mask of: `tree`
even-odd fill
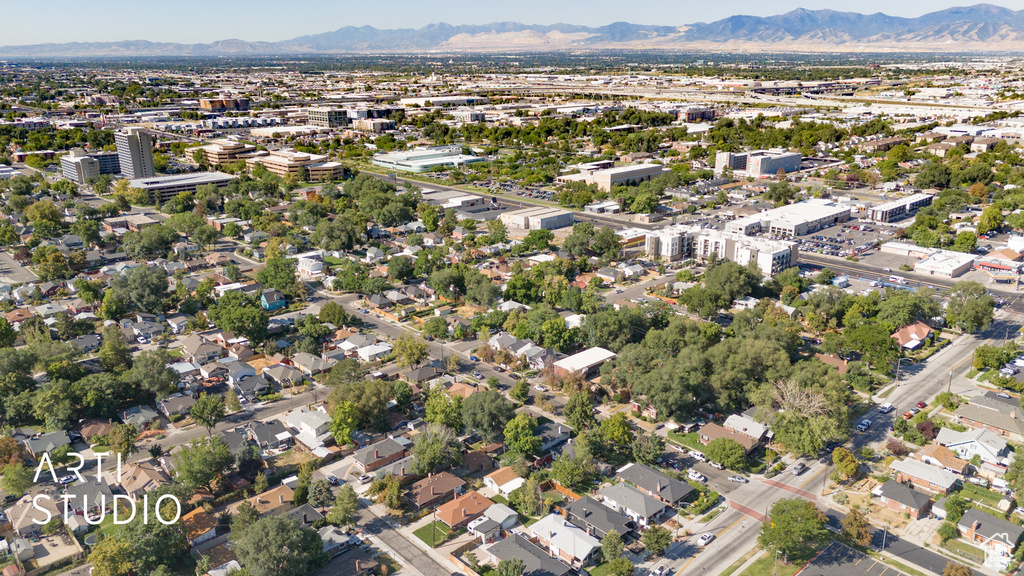
[[[865,360],[877,369],[882,369],[895,362],[900,356],[900,349],[898,343],[891,337],[889,332],[885,327],[878,324],[867,323],[857,327],[845,334],[846,343],[853,349],[863,354]]]
[[[162,268],[145,266],[137,266],[115,275],[110,281],[110,291],[114,296],[122,301],[131,303],[135,309],[152,313],[158,312],[162,309],[164,301],[168,295],[168,281],[167,274]]]
[[[461,432],[463,428],[462,399],[459,395],[454,397],[448,395],[443,387],[437,385],[429,391],[425,406],[425,412],[424,419],[430,423],[446,427],[453,431]]]
[[[524,457],[528,457],[534,455],[540,448],[540,438],[535,435],[536,423],[534,418],[525,412],[521,412],[509,421],[504,430],[505,444],[509,451],[516,453]]]
[[[160,516],[164,518],[175,517],[175,504],[167,499],[159,500],[163,494],[171,495],[184,503],[190,495],[180,486],[167,486],[148,492],[148,510],[138,510],[133,520],[127,524],[115,527],[113,536],[131,544],[133,548],[132,556],[133,570],[134,574],[151,574],[160,566],[166,566],[173,569],[180,566],[188,547],[184,526],[179,522],[168,525],[153,520],[157,517],[157,502],[160,500]],[[144,506],[145,502],[136,502],[137,507]]]
[[[973,576],[974,572],[971,567],[966,565],[952,562],[948,562],[944,569],[942,576]]]
[[[358,497],[351,485],[346,482],[339,490],[337,494],[333,505],[326,517],[329,522],[342,527],[355,525],[356,521],[355,512],[358,507]]]
[[[938,534],[942,543],[944,543],[948,541],[959,537],[959,531],[956,524],[950,521],[946,521],[941,524],[937,530],[937,534]]]
[[[390,259],[387,263],[388,267],[388,274],[391,279],[398,282],[404,281],[413,276],[414,272],[414,263],[408,256],[399,256]]]
[[[519,558],[514,558],[510,560],[500,560],[495,571],[496,576],[522,576],[524,572],[525,568],[523,560]]]
[[[653,464],[661,457],[665,450],[665,442],[662,437],[652,434],[640,434],[635,437],[632,446],[632,453],[634,461],[645,464]]]
[[[849,513],[841,522],[843,534],[856,543],[862,546],[868,546],[871,541],[871,535],[869,526],[865,515],[856,509],[851,509]]]
[[[115,324],[104,327],[102,334],[102,343],[98,353],[103,368],[116,374],[122,373],[130,368],[132,363],[131,351],[126,342],[120,327]]]
[[[645,549],[653,555],[657,556],[662,554],[667,548],[671,542],[671,532],[667,529],[659,525],[654,525],[647,528],[642,534],[641,539]]]
[[[767,549],[779,550],[788,557],[798,558],[807,557],[828,534],[825,526],[826,518],[822,512],[817,509],[813,503],[803,499],[794,498],[778,500],[771,508],[768,521],[763,524],[758,540],[760,547]]]
[[[614,576],[631,576],[635,570],[635,565],[628,559],[624,557],[618,557],[610,561],[609,568],[609,573]]]
[[[135,359],[132,367],[123,377],[126,382],[133,385],[138,389],[153,395],[159,399],[176,390],[179,379],[179,374],[168,366],[175,362],[177,357],[164,348],[142,352]]]
[[[296,279],[295,273],[296,267],[296,260],[284,257],[274,257],[267,260],[266,267],[257,274],[257,280],[262,283],[267,287],[279,290],[291,299],[299,295],[299,285]]]
[[[951,288],[946,309],[946,320],[949,325],[958,327],[969,333],[973,333],[988,327],[992,322],[995,305],[995,301],[987,292],[986,288],[978,282],[962,281],[957,283]]]
[[[416,366],[428,356],[428,347],[426,342],[419,338],[408,333],[405,333],[393,342],[393,352],[398,362],[399,366],[406,367]]]
[[[514,383],[510,390],[510,396],[518,402],[525,403],[529,396],[529,385],[526,379],[520,379]]]
[[[458,466],[462,460],[461,446],[452,430],[446,426],[435,424],[428,424],[427,429],[415,437],[412,451],[414,458],[412,468],[413,473],[419,475],[426,475],[443,467]]]
[[[571,394],[563,410],[563,414],[568,425],[578,432],[588,429],[596,425],[596,419],[593,413],[593,406],[589,390],[583,389],[575,391]]]
[[[334,409],[332,420],[329,428],[338,446],[345,446],[351,442],[353,433],[357,430],[359,410],[358,406],[352,402],[348,401],[342,401]]]
[[[308,502],[310,505],[321,509],[330,506],[335,499],[334,495],[331,490],[330,486],[326,479],[319,478],[310,482]]]
[[[129,456],[138,451],[137,441],[138,437],[138,429],[132,424],[115,424],[108,436],[108,441],[113,453],[121,456],[122,460],[127,462]]]
[[[514,408],[497,390],[491,389],[485,391],[472,394],[462,403],[462,417],[466,427],[476,432],[484,441],[489,443],[501,440],[504,428],[514,416]]]
[[[21,462],[11,464],[7,464],[3,469],[2,477],[0,477],[0,485],[7,494],[19,497],[26,493],[33,483],[33,472]]]
[[[600,429],[602,437],[604,441],[622,448],[623,447],[630,446],[633,440],[633,433],[626,416],[623,412],[618,412],[611,417],[601,422]]]
[[[602,553],[605,561],[609,562],[617,558],[621,557],[624,547],[623,539],[619,533],[615,530],[611,528],[601,540]]]
[[[240,292],[229,292],[220,297],[216,305],[210,307],[206,315],[219,329],[244,336],[254,343],[259,343],[266,339],[268,323],[268,318],[255,299]]]
[[[91,574],[97,576],[126,576],[133,572],[133,563],[134,547],[129,543],[117,537],[110,537],[101,539],[92,550],[88,558],[93,567]]]
[[[212,438],[212,431],[218,422],[223,419],[226,413],[226,409],[223,397],[216,395],[209,395],[206,393],[201,393],[199,397],[194,403],[190,410],[191,418],[197,423],[208,429],[208,436]]]
[[[17,334],[12,325],[4,318],[0,318],[0,348],[12,347],[17,339]]]
[[[390,510],[399,510],[402,504],[401,491],[401,482],[398,477],[393,474],[389,473],[385,476],[377,479],[372,482],[368,493],[376,497],[377,501],[383,504]]]
[[[704,453],[710,461],[719,463],[730,469],[738,469],[742,467],[746,460],[746,452],[742,445],[738,442],[730,438],[717,438],[708,443],[704,451]]]
[[[971,502],[960,493],[955,493],[948,497],[946,509],[947,512],[946,519],[954,524],[959,522],[964,514],[971,506]]]
[[[197,439],[193,440],[190,444],[182,446],[174,455],[174,466],[179,482],[193,490],[203,487],[210,489],[214,481],[232,465],[235,459],[226,443],[219,437],[214,437],[208,441]]]
[[[233,549],[238,558],[252,576],[302,576],[311,572],[323,565],[325,560],[320,537],[316,531],[285,515],[278,515],[260,519],[234,543]]]

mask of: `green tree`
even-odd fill
[[[710,461],[719,463],[730,469],[738,469],[742,467],[746,460],[746,452],[742,445],[735,440],[728,438],[718,438],[711,441],[704,450],[705,454]]]
[[[644,530],[641,536],[642,543],[647,551],[656,556],[662,555],[671,542],[671,532],[667,529],[659,525],[653,525]]]
[[[359,410],[358,406],[352,402],[348,401],[342,401],[334,409],[332,420],[329,428],[338,446],[345,446],[351,442],[353,433],[357,430]]]
[[[631,445],[633,440],[633,433],[625,414],[620,411],[611,417],[601,422],[600,429],[602,438],[608,443],[623,448]]]
[[[137,266],[115,275],[110,281],[110,291],[119,300],[130,303],[135,309],[152,313],[158,312],[162,309],[164,302],[168,295],[168,281],[166,272],[159,267]]]
[[[956,524],[947,520],[941,524],[937,530],[937,534],[938,534],[942,543],[959,538],[959,531]]]
[[[205,393],[201,393],[199,397],[194,403],[190,410],[191,418],[197,423],[208,429],[208,436],[212,438],[212,431],[216,426],[219,421],[223,419],[226,413],[226,409],[223,397],[216,395],[209,395]]]
[[[322,542],[316,531],[285,515],[277,515],[260,519],[241,536],[233,545],[234,552],[252,576],[302,576],[311,572],[323,565],[326,559],[322,549]]]
[[[132,424],[115,424],[108,436],[108,441],[113,453],[121,456],[124,461],[127,461],[130,456],[138,451],[137,438],[138,440],[138,429]]]
[[[514,408],[497,390],[491,389],[470,395],[462,404],[462,418],[466,427],[476,432],[484,441],[489,443],[501,440],[504,429],[507,424],[514,416]]]
[[[462,398],[458,396],[453,397],[448,395],[443,387],[438,386],[433,388],[429,391],[427,400],[425,404],[425,413],[424,418],[427,422],[444,426],[452,430],[461,432],[464,426],[463,421]]]
[[[763,524],[758,540],[762,548],[780,551],[790,558],[807,558],[828,535],[825,525],[826,519],[824,515],[813,503],[803,499],[793,498],[778,500],[771,508],[767,522]]]
[[[99,541],[89,554],[88,559],[92,567],[91,573],[96,576],[126,576],[133,573],[133,561],[134,549],[133,545],[117,537],[108,537]]]
[[[988,327],[992,322],[995,305],[995,301],[987,292],[986,288],[978,282],[962,281],[957,283],[951,288],[946,309],[946,320],[949,325],[958,327],[969,333],[976,332]]]
[[[309,491],[308,503],[315,508],[325,508],[331,505],[335,499],[327,480],[321,478],[311,481]]]
[[[519,558],[514,558],[510,560],[500,560],[495,571],[495,576],[521,576],[524,574],[525,566],[523,560]]]
[[[33,485],[33,472],[21,462],[17,462],[12,464],[7,464],[3,469],[2,477],[0,477],[0,485],[7,494],[19,497],[26,493],[29,488]]]
[[[624,557],[617,557],[610,561],[609,568],[609,573],[614,576],[631,576],[635,570],[635,565],[628,559]]]
[[[652,434],[638,434],[635,438],[632,445],[632,453],[634,461],[645,464],[653,464],[662,456],[665,450],[665,442],[662,437]]]
[[[617,558],[621,557],[624,549],[624,543],[620,534],[615,530],[611,528],[601,540],[602,554],[605,561],[609,562]]]
[[[193,490],[203,487],[210,489],[214,481],[220,476],[234,463],[235,459],[226,443],[219,437],[214,437],[208,441],[196,439],[189,444],[181,447],[174,453],[174,465],[178,481]]]
[[[419,475],[426,475],[439,469],[451,466],[457,466],[462,462],[461,444],[451,429],[443,425],[429,424],[425,431],[415,437],[412,451],[414,456],[412,472]]]
[[[159,399],[176,390],[179,379],[178,373],[169,367],[178,358],[166,349],[157,349],[144,352],[135,357],[132,367],[123,377],[126,383],[131,384],[137,388],[155,396]]]
[[[130,369],[132,362],[132,358],[131,351],[126,342],[123,334],[119,326],[115,325],[105,326],[102,333],[102,343],[98,353],[101,363],[105,370],[118,374]]]
[[[356,521],[355,513],[358,507],[358,498],[354,490],[350,484],[346,483],[338,490],[333,506],[326,516],[327,520],[333,524],[344,527],[355,525]]]
[[[849,514],[842,520],[841,525],[843,533],[847,538],[860,545],[865,547],[869,545],[871,541],[871,532],[865,515],[857,509],[851,509]]]
[[[0,318],[0,348],[7,348],[13,346],[17,338],[17,334],[12,325],[4,318]]]
[[[886,369],[900,358],[900,349],[898,344],[890,335],[889,331],[884,326],[869,323],[857,327],[845,334],[845,341],[849,347],[861,353],[864,359],[876,369]]]
[[[284,257],[276,257],[267,259],[266,267],[257,274],[257,280],[262,283],[267,287],[279,290],[291,299],[299,295],[299,285],[296,279],[295,273],[296,267],[296,260]]]
[[[596,425],[596,419],[593,413],[593,406],[589,390],[583,389],[575,391],[571,394],[563,410],[563,414],[568,425],[578,432],[592,427]]]
[[[211,307],[207,314],[208,319],[222,330],[241,335],[247,338],[254,343],[262,343],[266,338],[269,319],[255,299],[240,292],[228,292],[219,299],[216,305]]]
[[[510,395],[516,402],[525,403],[529,396],[529,383],[524,379],[520,379],[514,383],[510,390]]]
[[[406,367],[410,367],[415,366],[422,362],[428,356],[429,350],[426,342],[419,338],[408,333],[405,333],[393,342],[393,352],[398,362],[399,366]]]
[[[525,457],[533,456],[540,448],[540,438],[536,436],[535,431],[537,425],[535,419],[526,412],[521,412],[509,421],[504,430],[505,444],[509,451]]]

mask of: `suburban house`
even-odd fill
[[[329,429],[332,418],[320,410],[312,410],[301,407],[286,414],[285,421],[290,427],[298,431],[295,438],[309,449],[314,451],[322,447],[331,436]]]
[[[484,477],[483,481],[485,486],[491,488],[496,493],[507,499],[512,491],[520,487],[525,483],[525,479],[519,476],[512,467],[506,466]]]
[[[917,491],[906,485],[894,480],[889,480],[873,492],[881,504],[899,513],[908,513],[912,520],[922,519],[928,515],[931,505],[931,500],[929,495]]]
[[[397,439],[389,437],[371,445],[361,448],[355,452],[353,457],[356,465],[363,474],[374,471],[386,465],[406,457],[411,447],[411,443],[408,439],[401,437]]]
[[[292,361],[293,365],[309,376],[312,376],[326,371],[333,367],[334,363],[313,355],[306,352],[300,352],[292,357]]]
[[[264,290],[260,297],[260,304],[263,309],[267,311],[275,311],[283,308],[287,305],[287,301],[284,295],[281,291],[274,289]]]
[[[462,495],[438,507],[435,513],[437,518],[453,529],[465,527],[472,521],[481,516],[485,510],[495,503],[474,490]]]
[[[160,466],[151,458],[140,462],[124,464],[119,484],[120,488],[128,494],[139,498],[145,493],[170,484],[170,479]]]
[[[111,420],[94,418],[95,419],[85,419],[80,421],[78,430],[82,437],[87,441],[97,436],[107,436],[113,430],[113,424]]]
[[[195,509],[181,517],[181,522],[184,528],[189,546],[194,547],[213,539],[216,535],[216,530],[218,523],[217,519],[212,515],[207,512],[201,507],[196,507]]]
[[[897,473],[897,481],[903,483],[908,482],[914,487],[934,493],[947,494],[959,481],[959,477],[955,474],[944,469],[935,467],[918,460],[908,459],[892,461],[890,468]]]
[[[126,424],[133,424],[138,429],[147,429],[151,424],[159,419],[159,414],[150,407],[139,405],[120,412],[118,417]]]
[[[502,560],[511,561],[518,558],[523,561],[524,567],[523,576],[564,576],[570,571],[570,567],[566,564],[550,557],[547,552],[522,535],[514,533],[507,538],[499,540],[488,546],[486,550],[489,556],[488,561],[496,566]]]
[[[588,565],[593,561],[601,547],[599,540],[588,534],[565,519],[555,514],[550,514],[531,525],[526,527],[526,531],[538,540],[540,546],[547,549],[551,555],[572,567],[578,569]]]
[[[248,427],[248,433],[249,439],[256,443],[260,448],[267,449],[273,449],[292,444],[293,436],[281,422],[276,420],[252,423]]]
[[[600,347],[594,347],[557,361],[553,365],[556,376],[563,377],[572,374],[578,374],[586,378],[590,376],[607,361],[613,359],[616,355],[615,353]]]
[[[272,516],[288,512],[295,507],[293,501],[294,493],[293,489],[284,484],[282,484],[274,488],[245,500],[247,502],[254,507],[261,517]]]
[[[960,406],[954,413],[956,422],[975,428],[984,428],[1002,436],[1006,436],[1016,439],[1024,438],[1024,420],[1018,398],[1003,399],[990,392],[985,394],[972,397],[968,403]]]
[[[1008,442],[997,434],[989,430],[981,428],[960,432],[944,427],[939,430],[935,442],[946,447],[963,459],[970,461],[976,454],[984,462],[997,465],[1008,465],[1010,452]]]
[[[933,330],[927,325],[920,321],[915,321],[914,323],[904,326],[891,335],[903,349],[913,350],[920,347],[928,342],[934,335]]]
[[[431,474],[411,485],[405,495],[407,502],[417,511],[445,502],[455,497],[462,492],[465,481],[447,472],[442,472],[438,474]]]
[[[77,347],[85,353],[89,353],[93,352],[99,348],[102,342],[100,337],[94,334],[87,334],[74,338],[71,342],[71,344]]]
[[[218,359],[224,356],[224,350],[219,346],[208,341],[197,334],[191,334],[183,339],[181,350],[183,359],[202,366]]]
[[[665,502],[646,493],[625,482],[620,483],[604,488],[600,491],[604,505],[623,514],[634,521],[641,529],[656,523],[661,514],[669,508]]]
[[[588,496],[584,497],[564,506],[565,517],[576,526],[582,529],[589,535],[601,539],[611,531],[615,529],[626,541],[630,538],[636,526],[628,516],[601,503]]]
[[[947,447],[937,444],[930,444],[923,447],[911,456],[927,464],[948,470],[962,476],[965,475],[969,465],[969,461],[958,458],[954,452]]]
[[[106,482],[87,477],[87,481],[67,486],[65,491],[69,499],[68,509],[76,514],[87,514],[92,518],[98,518],[100,510],[104,509],[108,512],[112,511],[114,502],[112,490]]]
[[[1014,551],[1024,534],[1024,528],[1008,521],[990,515],[976,508],[970,508],[963,515],[957,525],[963,539],[973,543],[982,545],[989,559],[996,558],[1005,559],[1005,564],[1009,564],[1012,560]]]
[[[773,435],[769,427],[755,420],[750,410],[746,413],[734,414],[727,417],[722,425],[726,429],[755,438],[760,443],[764,443],[768,442],[772,439]]]
[[[258,375],[245,376],[231,383],[231,385],[238,394],[250,399],[267,394],[273,390],[272,385],[262,373]]]
[[[621,480],[629,483],[646,493],[669,505],[676,506],[688,498],[694,490],[689,484],[668,476],[645,465],[637,463],[630,463],[619,469],[616,476]]]
[[[732,440],[740,444],[748,454],[756,447],[760,444],[758,439],[741,432],[738,432],[724,427],[714,422],[710,422],[699,429],[699,439],[700,443],[706,445],[714,440],[724,438]]]
[[[548,421],[540,424],[535,429],[535,434],[541,441],[539,449],[541,453],[548,451],[569,439],[573,429],[566,425]]]
[[[282,387],[290,387],[303,382],[306,378],[305,374],[299,369],[287,364],[275,364],[264,369],[262,373],[268,380]]]
[[[47,433],[24,441],[25,446],[32,457],[38,459],[44,454],[62,446],[70,445],[71,441],[66,431],[62,430]]]
[[[177,394],[161,400],[158,404],[158,408],[163,414],[169,418],[178,415],[183,416],[188,415],[192,406],[196,401],[191,394]]]

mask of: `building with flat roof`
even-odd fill
[[[127,179],[137,179],[152,178],[156,175],[152,153],[152,139],[150,133],[145,129],[134,125],[115,132],[115,140],[121,172]]]
[[[454,167],[484,160],[479,157],[462,154],[461,146],[437,146],[435,147],[420,147],[409,150],[378,154],[374,155],[372,163],[378,166],[401,171],[421,173],[439,167]]]
[[[597,347],[593,347],[558,361],[554,362],[554,368],[556,375],[580,374],[587,376],[595,369],[600,367],[605,362],[615,357],[615,353],[603,348]]]
[[[737,233],[703,229],[698,227],[685,225],[674,225],[647,233],[645,248],[648,256],[670,261],[692,258],[705,261],[712,257],[731,260],[744,266],[754,261],[764,275],[771,275],[795,265],[798,260],[797,243],[784,240],[774,240],[758,237],[748,237]]]
[[[801,168],[802,156],[799,152],[790,152],[783,150],[775,149],[771,150],[758,150],[737,153],[731,152],[718,152],[715,161],[715,174],[721,174],[730,168],[735,174],[758,177],[775,175],[781,170],[785,173],[797,171]]]
[[[972,269],[976,256],[959,252],[944,250],[937,250],[928,256],[914,263],[914,272],[947,278],[953,278],[961,275]]]
[[[295,151],[291,149],[271,150],[267,155],[250,157],[246,161],[248,167],[251,172],[258,165],[262,165],[270,172],[282,177],[290,176],[302,180],[301,175],[305,170],[305,181],[312,181],[340,180],[344,174],[344,167],[340,162],[327,161],[329,156]]]
[[[449,109],[464,106],[470,106],[489,102],[488,97],[467,95],[436,95],[438,96],[417,97],[403,98],[399,100],[400,105],[408,107],[443,108]]]
[[[249,109],[249,100],[246,98],[199,98],[199,106],[201,110],[217,112],[224,111],[244,111]]]
[[[801,202],[772,209],[756,214],[728,222],[725,227],[725,231],[746,235],[762,233],[790,237],[806,235],[841,222],[847,222],[851,217],[851,208],[829,200],[821,199],[809,199]]]
[[[347,126],[350,122],[346,109],[341,108],[329,107],[312,107],[308,109],[308,122],[314,126],[329,128],[335,128]]]
[[[510,212],[502,213],[499,218],[506,227],[511,228],[530,230],[543,229],[553,230],[573,225],[574,217],[572,212],[555,208],[541,207],[532,207]]]
[[[211,184],[219,188],[227,186],[235,177],[231,175],[219,172],[200,172],[196,173],[181,174],[150,178],[134,179],[129,182],[129,187],[145,191],[153,201],[158,197],[162,203],[170,200],[182,192],[195,192],[198,186]]]
[[[651,180],[668,171],[661,164],[637,164],[603,169],[589,170],[581,165],[581,172],[557,177],[556,182],[564,184],[575,181],[579,181],[589,184],[596,184],[598,188],[609,193],[613,187],[617,185],[635,186],[641,182]]]
[[[353,120],[352,125],[353,129],[365,132],[374,133],[382,133],[396,128],[396,123],[392,120],[384,118],[366,118]]]
[[[81,148],[76,148],[60,158],[62,176],[78,184],[85,184],[95,180],[100,174],[116,174],[120,172],[119,155],[115,152],[101,152],[88,154]]]
[[[244,159],[256,153],[256,146],[238,141],[226,139],[216,139],[211,141],[207,144],[198,148],[204,155],[208,164],[215,166],[232,163],[240,159]]]
[[[934,198],[933,194],[919,193],[910,196],[884,203],[869,209],[868,217],[873,221],[881,223],[887,223],[897,221],[908,217],[914,214],[921,208],[931,205]]]

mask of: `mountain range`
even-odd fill
[[[315,54],[544,51],[632,49],[745,51],[750,50],[816,50],[842,52],[917,51],[967,52],[1024,51],[1024,12],[988,4],[951,8],[912,18],[823,10],[796,9],[781,15],[765,17],[737,15],[713,22],[673,26],[642,25],[619,22],[596,28],[569,24],[535,25],[507,22],[478,25],[431,24],[418,29],[380,29],[369,26],[341,28],[331,32],[303,36],[279,42],[252,42],[234,39],[202,44],[159,43],[142,40],[83,43],[58,43],[0,47],[0,57],[44,58],[53,57],[233,56],[262,56]]]

